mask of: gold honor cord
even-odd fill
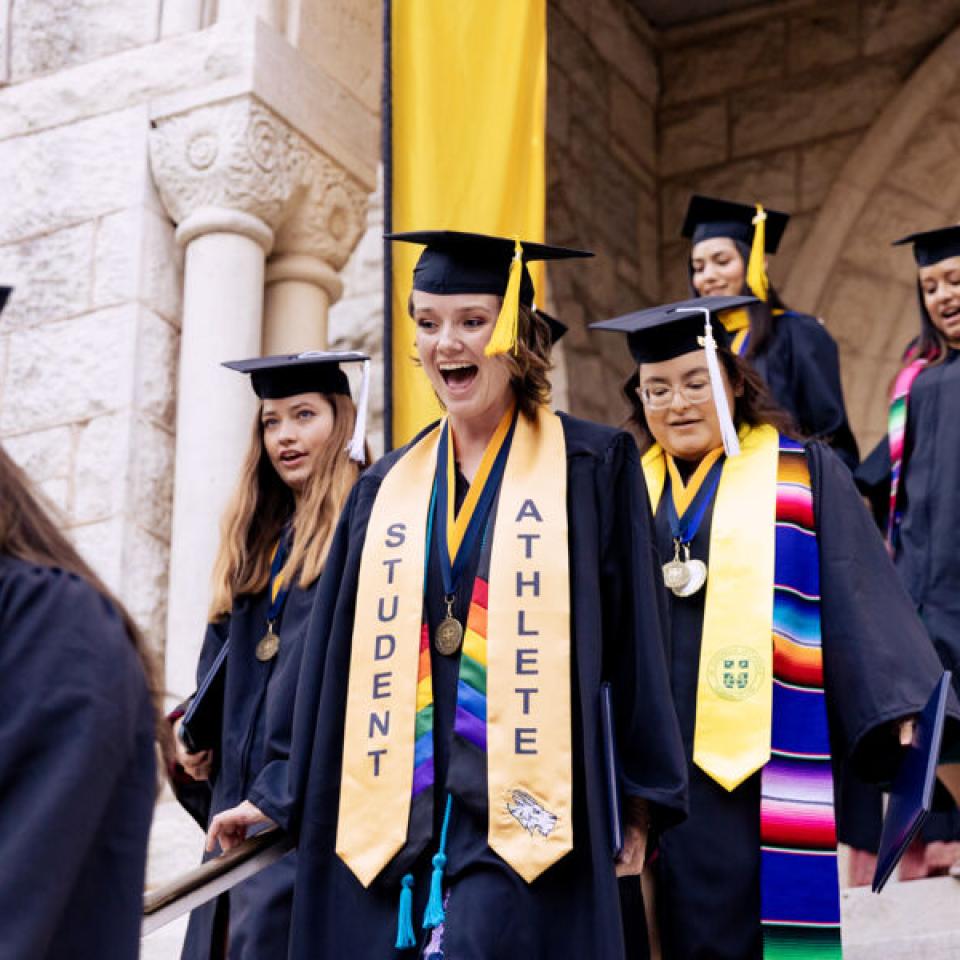
[[[455,562],[465,535],[498,455],[508,434],[513,420],[515,405],[511,404],[499,423],[486,448],[479,467],[459,512],[455,512],[456,486],[456,470],[452,430],[447,443],[447,502],[446,506],[448,551],[451,568]]]
[[[710,573],[705,604],[698,682],[693,761],[725,789],[732,790],[769,760],[772,705],[772,641],[776,491],[779,440],[777,430],[767,425],[741,430],[741,455],[727,459],[716,496],[710,535]],[[665,457],[660,447],[651,448],[642,460],[653,511],[657,509],[665,483]],[[723,683],[724,672],[736,672],[748,680],[732,691]]]

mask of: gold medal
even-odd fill
[[[450,656],[456,653],[459,649],[463,639],[463,627],[453,614],[453,595],[448,595],[445,599],[447,608],[446,616],[435,629],[434,641],[437,651],[444,655]]]
[[[267,632],[257,645],[255,652],[257,659],[262,662],[267,662],[275,657],[279,649],[280,643],[280,636],[274,632],[273,622],[269,621]]]

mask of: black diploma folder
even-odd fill
[[[180,729],[180,736],[189,753],[196,753],[209,749],[219,747],[222,723],[227,654],[230,644],[229,638],[222,646],[210,669],[204,678],[184,714]]]
[[[917,720],[913,742],[907,749],[891,788],[883,824],[876,869],[872,886],[874,892],[880,892],[931,811],[945,718],[946,706],[951,683],[951,673],[946,670]]]
[[[611,687],[610,682],[603,682],[600,689],[601,730],[604,768],[607,789],[611,852],[614,859],[618,859],[624,847],[624,833],[620,789],[620,772],[616,746]]]

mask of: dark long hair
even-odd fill
[[[948,349],[946,340],[941,332],[936,328],[926,307],[921,283],[918,278],[917,286],[918,303],[921,321],[919,335],[908,347],[903,356],[902,365],[905,365],[920,357],[926,358],[932,366],[943,361],[947,357]]]
[[[733,417],[735,427],[739,429],[742,425],[757,426],[764,424],[772,426],[783,434],[797,440],[803,439],[791,417],[777,405],[764,381],[746,361],[725,348],[718,348],[718,355],[728,380],[736,393]],[[639,369],[624,383],[623,392],[632,407],[629,422],[636,434],[641,453],[645,452],[656,442],[648,425],[644,406],[637,392],[639,385]]]
[[[0,553],[39,566],[59,568],[80,578],[113,605],[142,664],[155,708],[157,742],[166,757],[170,752],[169,726],[163,718],[161,674],[157,660],[130,614],[62,533],[32,491],[28,477],[0,446]]]
[[[771,284],[768,288],[768,298],[766,302],[760,301],[746,306],[750,323],[750,336],[745,358],[753,359],[764,352],[771,341],[777,321],[774,311],[787,309],[777,291]],[[730,238],[743,262],[745,274],[751,251],[746,244],[734,238]],[[691,292],[695,296],[699,296],[693,284],[693,272],[692,255],[688,259],[688,275]],[[744,295],[754,295],[745,280],[740,293]]]

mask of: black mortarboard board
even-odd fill
[[[914,233],[895,241],[893,245],[913,244],[914,255],[917,265],[921,267],[930,266],[950,257],[960,256],[960,224],[932,230]]]
[[[307,392],[315,392],[350,395],[349,383],[346,375],[340,368],[341,363],[367,361],[368,357],[362,353],[337,351],[310,351],[305,353],[280,355],[226,362],[222,365],[236,371],[250,375],[253,389],[260,399],[279,399]]]
[[[12,293],[13,287],[7,286],[0,286],[0,314],[2,312],[11,293]]]
[[[729,347],[730,337],[717,316],[720,312],[743,307],[758,300],[753,296],[714,296],[696,298],[663,305],[623,315],[619,317],[591,324],[591,329],[615,331],[626,334],[631,355],[637,364],[662,362],[704,348],[704,311],[709,311],[714,338],[719,346]]]
[[[429,230],[386,234],[385,239],[425,245],[414,270],[413,289],[436,294],[490,294],[503,296],[506,290],[516,241],[510,238],[449,230]],[[520,285],[519,302],[529,307],[534,299],[533,285],[526,265],[530,262],[592,257],[593,252],[520,240],[524,265]]]
[[[756,207],[712,197],[692,195],[681,232],[683,237],[689,238],[695,244],[703,240],[718,237],[727,237],[750,246],[753,239],[754,229],[753,220],[756,215]],[[789,214],[765,208],[767,217],[765,227],[765,252],[772,255],[776,253],[789,220]]]
[[[556,344],[568,331],[568,327],[564,323],[537,307],[535,311],[545,322],[548,326],[551,346]]]

